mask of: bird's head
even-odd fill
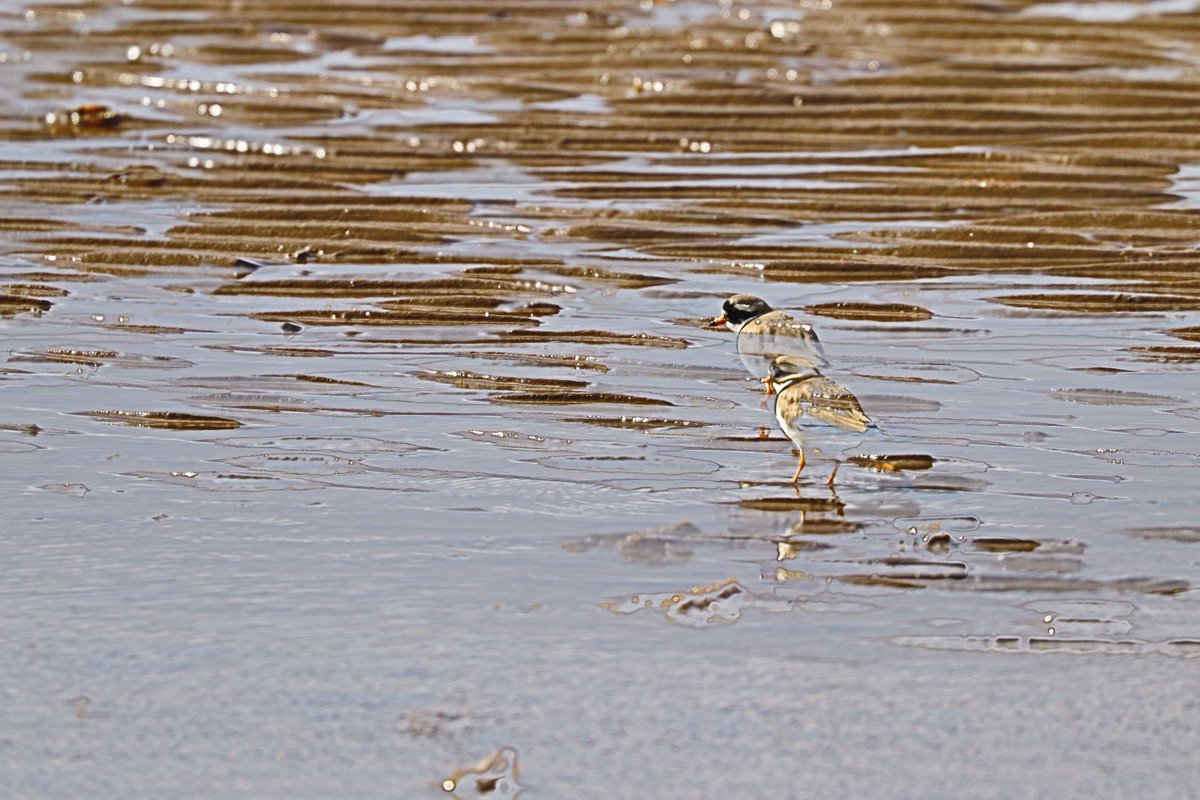
[[[737,330],[748,321],[767,313],[773,310],[765,301],[755,296],[744,294],[736,294],[729,297],[722,305],[723,314],[713,319],[709,325],[716,326],[723,324],[733,330]]]
[[[808,359],[798,355],[780,355],[773,359],[770,365],[768,375],[761,381],[777,391],[796,381],[816,377],[822,375],[817,367]]]

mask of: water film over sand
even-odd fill
[[[1195,2],[537,0],[435,3],[184,0],[64,1],[0,4],[0,707],[0,795],[7,797],[507,797],[1186,797],[1200,785],[1200,527],[1194,514],[1200,482],[1200,15]],[[797,461],[727,332],[707,327],[732,292],[755,293],[815,324],[837,380],[852,389],[880,429],[813,439],[799,484],[789,482]]]

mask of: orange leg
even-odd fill
[[[803,449],[800,450],[798,465],[797,469],[792,479],[793,484],[797,483],[800,475],[805,466],[805,458]]]
[[[833,469],[831,473],[827,482],[827,486],[831,488],[834,486],[834,482],[839,468],[840,468],[840,461],[835,461]]]

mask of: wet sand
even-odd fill
[[[1189,3],[649,3],[303,4],[148,1],[28,4],[0,11],[0,336],[0,494],[5,512],[0,544],[0,793],[7,797],[900,797],[1189,796],[1200,782],[1195,677],[1200,648],[1197,396],[1198,24]],[[815,324],[833,366],[880,427],[866,435],[814,435],[799,486],[788,483],[796,462],[728,333],[704,325],[731,292],[753,292]]]

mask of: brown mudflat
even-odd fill
[[[0,8],[0,499],[0,623],[9,727],[0,744],[8,795],[149,798],[224,790],[256,797],[581,796],[795,796],[799,783],[813,796],[1009,795],[1188,797],[1200,783],[1192,702],[1200,629],[1196,608],[1200,226],[1200,19],[1188,3],[912,0],[367,2],[180,0],[67,0]],[[854,392],[878,427],[858,436],[812,429],[802,474],[731,334],[708,325],[732,292],[751,292],[815,325],[829,357],[828,375]]]

